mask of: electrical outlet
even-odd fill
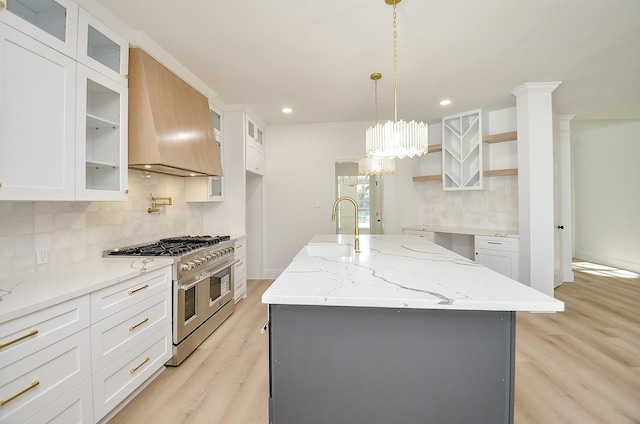
[[[48,253],[46,248],[38,248],[36,251],[36,264],[46,264],[48,261]]]

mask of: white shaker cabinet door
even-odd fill
[[[74,194],[75,107],[76,65],[74,60],[0,22],[0,120],[0,200],[73,200]]]

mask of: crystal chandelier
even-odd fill
[[[358,171],[359,175],[382,175],[395,173],[395,158],[389,157],[367,156],[361,157],[358,161]],[[378,81],[383,75],[379,73],[374,73],[369,76],[375,82],[375,122],[378,123]]]
[[[393,31],[394,65],[394,121],[387,121],[385,124],[378,123],[366,129],[366,152],[367,156],[371,156],[397,158],[419,156],[426,153],[428,148],[428,129],[426,124],[422,122],[398,120],[397,113],[397,23],[396,5],[402,0],[384,0],[388,4],[393,5]]]
[[[359,175],[382,175],[391,174],[395,173],[395,159],[390,157],[364,156],[366,157],[361,157],[358,161],[358,171]]]

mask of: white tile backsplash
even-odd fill
[[[202,228],[203,205],[196,203],[184,203],[184,178],[133,171],[129,171],[129,200],[125,202],[22,202],[0,201],[0,279],[37,271],[58,268],[70,264],[101,257],[104,250],[124,246],[154,241],[161,238],[187,234],[201,234]],[[157,197],[173,197],[173,206],[159,206],[160,214],[150,214],[146,211],[151,205],[151,193]],[[36,265],[36,248],[45,248],[48,252],[48,264]]]
[[[481,190],[443,191],[441,181],[425,182],[420,183],[421,197],[420,214],[422,221],[417,224],[440,226],[472,228],[481,228],[509,232],[518,232],[518,183],[517,176],[499,176],[485,178],[485,188]]]

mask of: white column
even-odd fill
[[[518,148],[519,223],[520,243],[520,281],[548,295],[553,296],[554,282],[554,214],[553,131],[552,92],[561,82],[549,82],[547,83],[526,83],[511,92],[516,96],[517,114]]]
[[[561,230],[562,240],[562,282],[574,282],[574,275],[572,269],[573,243],[572,208],[573,204],[572,197],[572,164],[571,141],[570,137],[571,131],[570,123],[575,115],[558,115],[560,135],[559,140],[560,159],[559,157],[561,212],[562,225],[565,227]]]

